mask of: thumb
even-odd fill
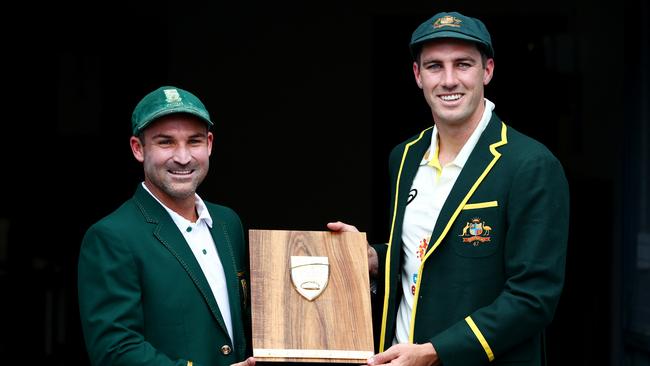
[[[337,222],[331,222],[327,223],[327,228],[333,231],[340,231],[342,228],[344,224],[340,221],[335,221]]]
[[[337,222],[331,222],[327,224],[327,226],[330,230],[334,231],[347,232],[359,232],[359,231],[355,226],[344,223],[340,221],[335,221]]]

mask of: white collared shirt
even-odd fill
[[[167,207],[151,193],[143,182],[142,185],[149,194],[161,204],[169,214],[187,242],[202,270],[208,282],[217,303],[230,337],[233,347],[234,341],[228,291],[227,290],[225,273],[210,232],[213,222],[205,204],[199,196],[195,193],[195,203],[198,219],[194,224]]]
[[[401,281],[403,294],[398,311],[395,338],[392,343],[408,343],[414,296],[417,283],[417,277],[422,260],[430,243],[432,232],[441,210],[461,171],[492,116],[492,112],[495,106],[491,101],[485,99],[485,108],[480,122],[453,161],[441,167],[438,160],[438,137],[437,126],[433,128],[430,147],[420,163],[420,166],[413,181],[409,195],[409,202],[406,207],[402,230],[402,240],[404,244],[402,248],[404,258]]]

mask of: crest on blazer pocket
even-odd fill
[[[454,251],[460,256],[474,258],[485,257],[490,256],[497,252],[500,242],[499,236],[501,227],[501,220],[499,220],[499,211],[498,207],[493,206],[476,209],[464,210],[457,219],[452,229],[455,238],[452,239]]]
[[[491,241],[491,237],[490,234],[492,230],[491,226],[487,225],[485,221],[481,220],[481,218],[474,218],[467,222],[463,228],[461,236],[462,238],[462,242],[470,244],[476,247],[483,244]]]

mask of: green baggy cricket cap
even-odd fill
[[[185,90],[172,86],[163,86],[151,92],[142,98],[135,108],[132,115],[132,130],[134,136],[138,134],[153,121],[163,116],[175,113],[185,113],[193,115],[201,119],[206,122],[209,128],[214,125],[205,106],[195,95]]]
[[[485,51],[486,55],[490,58],[494,57],[494,52],[489,32],[483,22],[478,19],[466,16],[456,12],[441,12],[426,21],[416,28],[411,37],[410,46],[411,54],[415,57],[422,44],[433,39],[444,38],[455,38],[475,42]]]

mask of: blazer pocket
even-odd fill
[[[498,201],[486,201],[488,202],[470,203],[466,204],[462,209],[463,210],[470,210],[477,209],[494,207],[498,207]]]
[[[498,201],[486,201],[486,202],[467,203],[462,209],[453,227],[451,240],[453,241],[452,246],[457,254],[464,257],[470,257],[474,258],[485,257],[495,254],[499,246],[500,241],[499,236],[499,229],[496,225],[500,222]]]

